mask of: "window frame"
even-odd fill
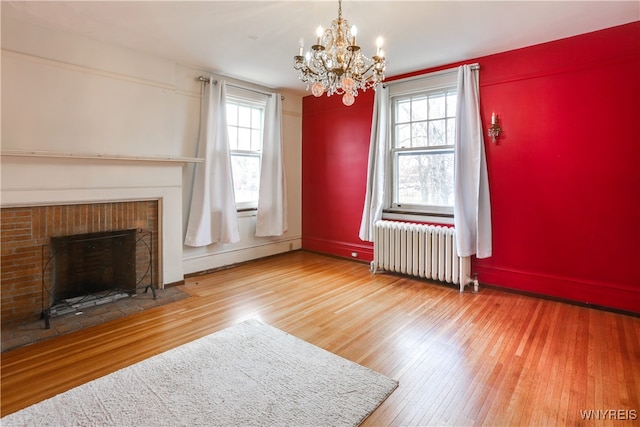
[[[396,119],[395,110],[397,101],[441,92],[445,92],[453,90],[457,92],[457,68],[453,68],[407,79],[389,83],[388,124],[387,134],[389,143],[386,160],[385,199],[385,208],[383,212],[383,218],[388,219],[434,221],[446,224],[453,224],[453,206],[428,205],[397,203],[397,169],[395,161],[397,157],[407,153],[453,153],[455,149],[455,135],[453,135],[454,144],[421,147],[417,148],[395,148],[395,134]],[[456,117],[447,116],[446,111],[444,120]],[[429,117],[425,121],[430,121]]]
[[[266,104],[266,99],[264,95],[240,88],[228,87],[228,92],[226,98],[226,102],[225,109],[229,104],[233,104],[261,110],[261,121],[259,131],[259,142],[260,146],[258,150],[233,148],[229,139],[229,146],[230,158],[232,165],[232,174],[233,172],[233,157],[251,157],[258,158],[259,165],[258,176],[260,181],[263,148],[264,124]],[[258,197],[254,200],[245,202],[240,202],[236,201],[236,208],[238,212],[256,211],[258,207]],[[227,116],[227,131],[230,135],[229,129],[230,127],[228,114]],[[235,186],[234,181],[234,196],[237,196]],[[258,180],[258,189],[260,185]]]

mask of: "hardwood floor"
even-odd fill
[[[456,288],[389,274],[372,275],[365,264],[298,251],[187,279],[183,289],[192,297],[123,318],[2,354],[1,413],[5,415],[83,383],[238,322],[254,317],[332,352],[399,380],[400,386],[366,421],[363,425],[503,425],[507,426],[594,425],[638,425],[640,414],[640,318],[482,288],[479,293],[459,293]],[[601,420],[582,421],[581,411],[596,410]]]

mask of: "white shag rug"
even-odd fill
[[[249,320],[145,360],[4,417],[0,421],[1,426],[190,426],[356,426],[378,407],[397,386],[398,382],[256,320]]]

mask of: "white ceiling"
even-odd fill
[[[300,92],[305,90],[292,66],[300,38],[304,38],[307,46],[314,40],[317,26],[327,27],[337,16],[338,0],[314,1],[56,1],[8,1],[2,0],[2,16],[47,27],[69,31],[161,56],[183,64],[278,89]],[[358,28],[358,40],[366,55],[373,55],[376,36],[384,36],[387,61],[387,76],[391,76],[558,39],[640,20],[640,1],[357,1],[343,0],[343,17]]]

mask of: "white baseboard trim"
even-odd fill
[[[196,273],[257,259],[290,251],[301,249],[302,245],[302,240],[297,238],[246,248],[238,249],[195,257],[187,259],[183,259],[183,267],[185,275]]]

